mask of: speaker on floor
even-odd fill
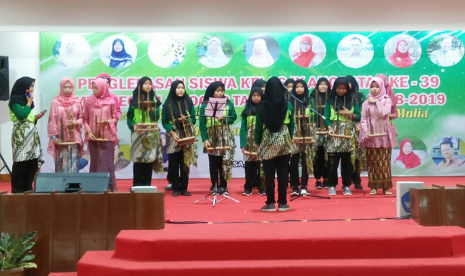
[[[1,101],[5,101],[9,100],[9,74],[8,57],[4,56],[0,56],[0,99]]]
[[[87,193],[103,193],[109,189],[110,181],[110,173],[39,173],[37,176],[34,189],[34,193],[49,193],[53,191],[58,191],[64,193],[71,193],[80,191],[84,191]]]

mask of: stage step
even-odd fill
[[[360,259],[373,258],[377,259],[388,258],[435,258],[456,256],[461,254],[465,255],[465,232],[463,228],[455,227],[421,227],[411,221],[370,221],[360,222],[278,223],[233,224],[201,225],[167,225],[166,229],[158,231],[121,231],[117,237],[114,257],[118,259],[141,261],[192,261],[255,260],[304,259]]]
[[[273,260],[246,260],[224,261],[189,261],[167,262],[139,262],[123,260],[113,258],[113,252],[87,252],[78,264],[78,276],[149,276],[153,275],[176,276],[203,276],[207,275],[238,276],[249,276],[265,275],[269,276],[298,275],[317,275],[334,276],[339,275],[375,276],[394,275],[398,276],[405,275],[414,276],[443,275],[454,276],[465,275],[465,257],[433,258],[413,258],[407,259],[403,258],[387,259],[350,259],[291,260],[287,259]],[[282,256],[286,256],[293,248],[279,250]],[[183,252],[177,252],[176,256],[181,258]],[[216,250],[222,250],[219,244]],[[164,252],[169,254],[172,252]]]

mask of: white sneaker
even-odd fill
[[[352,195],[351,191],[349,187],[350,186],[344,186],[343,189],[343,195]]]
[[[329,190],[328,195],[336,195],[336,190],[334,186],[331,186]]]
[[[306,188],[302,188],[300,192],[302,196],[309,196],[310,194],[307,190]]]

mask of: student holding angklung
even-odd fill
[[[292,96],[290,102],[293,107],[295,120],[295,124],[292,147],[292,151],[290,165],[290,180],[292,188],[293,189],[291,195],[310,195],[307,188],[308,180],[308,175],[313,172],[313,153],[312,146],[314,134],[313,121],[313,115],[308,107],[310,103],[309,100],[309,92],[307,84],[304,80],[296,80],[292,92]],[[299,181],[299,163],[301,163],[302,169],[302,174],[301,181]],[[305,134],[305,145],[303,143],[303,138]],[[300,157],[305,154],[305,160]],[[301,183],[301,189],[299,192],[299,186]],[[295,139],[300,138],[299,141]],[[303,151],[305,146],[305,153]]]
[[[367,153],[368,176],[369,180],[368,185],[371,189],[370,195],[375,195],[378,189],[383,189],[383,194],[393,194],[389,189],[392,188],[391,169],[391,156],[392,148],[397,146],[397,140],[389,119],[391,112],[391,100],[385,88],[384,82],[381,78],[375,77],[370,85],[370,93],[367,98],[362,107],[362,117],[360,127],[360,131],[359,140],[361,147],[366,148]]]
[[[93,94],[85,101],[84,111],[85,141],[87,145],[90,153],[90,172],[103,172],[110,173],[111,181],[110,187],[112,191],[116,191],[116,184],[114,160],[114,150],[119,141],[116,131],[117,116],[116,113],[116,105],[109,93],[109,89],[105,80],[99,78],[92,81]]]
[[[170,176],[170,180],[172,184],[173,196],[176,197],[180,195],[187,196],[192,194],[187,190],[190,167],[192,163],[197,167],[197,161],[195,141],[195,131],[193,126],[196,122],[195,113],[195,109],[192,101],[186,91],[183,81],[174,81],[171,86],[169,93],[163,106],[162,117],[162,123],[167,133],[166,140],[168,159],[168,172]]]
[[[330,95],[326,103],[324,115],[326,117],[325,121],[325,125],[328,129],[328,136],[327,148],[330,165],[328,183],[330,187],[328,195],[336,195],[335,187],[338,185],[338,175],[337,170],[339,166],[339,162],[341,162],[341,167],[343,190],[343,195],[352,195],[350,188],[355,159],[355,152],[351,142],[353,134],[355,136],[355,128],[353,121],[360,121],[360,110],[357,102],[351,99],[356,96],[351,93],[348,80],[343,77],[339,77],[335,81]]]
[[[134,89],[127,115],[127,122],[128,126],[131,131],[131,159],[133,163],[133,186],[151,186],[152,171],[159,172],[163,172],[163,161],[161,136],[157,125],[160,115],[160,109],[161,103],[155,93],[151,79],[147,77],[142,77],[138,82],[137,88]]]
[[[242,150],[245,163],[245,182],[243,195],[247,196],[251,195],[254,188],[257,188],[259,195],[265,195],[265,190],[261,183],[260,172],[260,160],[258,155],[255,150],[254,138],[256,117],[257,107],[263,96],[263,91],[262,87],[267,82],[263,80],[256,80],[253,84],[250,94],[244,109],[241,115],[242,119],[240,133],[240,145]]]
[[[316,130],[315,132],[316,148],[315,156],[313,162],[314,179],[316,179],[315,188],[318,189],[329,189],[328,179],[329,169],[327,150],[327,130],[325,126],[323,117],[315,114],[314,118]],[[319,78],[314,89],[310,95],[311,106],[315,107],[318,113],[323,114],[331,87],[328,79],[324,78]],[[321,183],[320,179],[324,180]]]
[[[222,195],[228,195],[227,182],[232,178],[232,165],[236,146],[235,144],[234,135],[228,126],[233,124],[237,117],[233,103],[227,99],[225,106],[222,104],[221,108],[224,115],[223,118],[205,116],[207,109],[210,109],[209,100],[215,98],[225,98],[225,91],[223,82],[216,81],[212,83],[207,87],[203,100],[204,101],[200,109],[199,116],[199,127],[202,140],[204,144],[204,151],[208,153],[209,161],[209,167],[212,186],[210,188],[211,191],[215,188],[215,184],[219,184],[219,189],[218,193]],[[220,183],[218,183],[218,175],[220,175]]]
[[[80,98],[74,95],[75,87],[73,79],[69,77],[63,77],[60,83],[60,90],[59,95],[54,98],[51,105],[48,126],[48,135],[50,138],[48,146],[48,152],[54,157],[55,163],[55,172],[72,173],[79,173],[79,159],[83,154],[82,126],[83,124],[83,110]]]

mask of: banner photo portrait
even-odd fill
[[[152,80],[157,97],[163,103],[174,80],[183,81],[196,109],[202,104],[205,91],[210,83],[221,80],[225,85],[225,94],[234,105],[239,116],[231,127],[238,146],[241,120],[240,115],[243,110],[253,82],[258,79],[266,80],[273,75],[279,77],[283,83],[287,79],[305,79],[311,92],[320,77],[327,77],[332,84],[338,76],[353,75],[357,80],[362,94],[368,95],[371,81],[376,74],[383,74],[387,76],[397,98],[398,119],[391,120],[398,132],[397,145],[392,152],[392,176],[450,176],[465,175],[465,121],[463,89],[465,85],[464,31],[406,31],[402,32],[369,32],[203,33],[70,33],[44,32],[40,34],[40,90],[43,107],[47,109],[60,90],[60,80],[64,77],[71,77],[75,83],[75,94],[84,102],[92,93],[92,82],[99,74],[106,73],[111,77],[110,92],[116,95],[121,106],[121,116],[117,125],[117,133],[120,140],[114,151],[114,160],[117,179],[131,179],[133,171],[130,155],[131,149],[131,132],[127,124],[126,116],[133,90],[137,87],[138,80],[145,76]],[[209,178],[208,156],[204,153],[202,139],[198,136],[197,146],[198,166],[191,168],[190,178]],[[244,178],[244,161],[240,148],[235,151],[232,174],[234,178]],[[42,167],[42,172],[53,172],[55,167],[53,158],[44,147],[45,163]],[[90,159],[89,153],[86,148],[80,162],[80,172],[88,172]],[[40,135],[43,146],[48,144],[47,128],[41,128]],[[164,144],[166,132],[159,121],[160,132]],[[153,178],[166,178],[166,173],[155,174]],[[164,153],[164,166],[166,172],[168,156]]]

